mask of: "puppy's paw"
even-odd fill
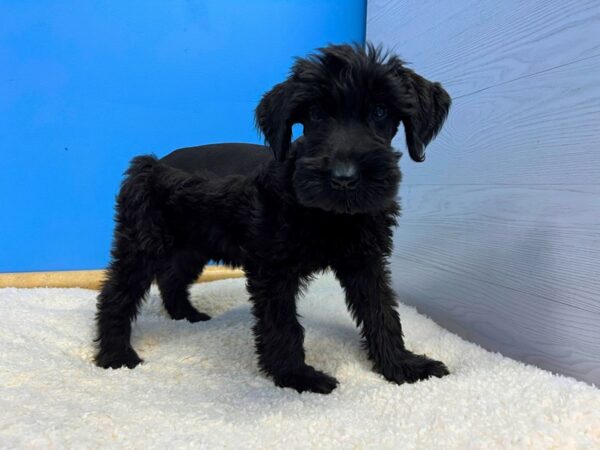
[[[198,311],[194,309],[193,311],[188,311],[190,312],[186,313],[185,317],[189,322],[193,323],[201,321],[207,321],[211,319],[212,318],[208,315],[204,313]]]
[[[119,352],[107,352],[101,351],[96,355],[95,360],[96,365],[106,369],[111,368],[116,369],[121,367],[125,367],[132,369],[144,361],[138,355],[133,348],[128,347],[127,350]]]
[[[211,319],[209,315],[198,311],[190,305],[189,308],[185,308],[184,310],[180,310],[175,312],[169,312],[170,317],[174,320],[182,320],[184,319],[192,323],[203,321],[207,321]]]
[[[280,387],[287,387],[292,388],[301,393],[306,391],[324,394],[328,394],[337,387],[338,381],[333,377],[327,374],[317,370],[307,364],[297,369],[274,376],[275,384]]]
[[[403,357],[392,364],[376,367],[376,370],[382,374],[388,380],[399,384],[406,383],[412,383],[432,377],[440,378],[449,374],[447,367],[440,361],[434,360],[422,355],[418,355],[408,352]]]

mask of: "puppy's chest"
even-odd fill
[[[372,233],[365,220],[359,217],[350,218],[333,215],[321,215],[313,216],[308,214],[289,217],[281,217],[282,221],[273,236],[273,249],[277,248],[281,253],[295,260],[313,264],[320,267],[326,267],[333,261],[345,255],[351,255],[362,252],[364,243]]]

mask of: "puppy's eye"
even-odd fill
[[[373,119],[378,121],[381,120],[385,119],[387,116],[387,108],[383,105],[375,105],[372,111],[372,115]]]
[[[325,118],[325,112],[319,107],[311,107],[309,111],[309,117],[312,122],[316,122],[317,123],[323,121]]]

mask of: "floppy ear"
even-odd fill
[[[409,113],[402,118],[406,136],[406,141],[409,153],[412,159],[417,162],[423,162],[425,158],[425,148],[441,129],[451,105],[451,99],[449,95],[443,88],[440,83],[429,81],[409,69],[402,68],[399,74],[407,86],[412,105]]]
[[[291,144],[292,130],[293,121],[292,118],[293,107],[292,102],[292,91],[293,81],[289,80],[278,84],[263,96],[255,111],[255,121],[257,126],[263,134],[273,151],[276,160],[280,161],[284,160]]]

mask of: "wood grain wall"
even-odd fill
[[[430,79],[442,82],[455,101],[444,130],[428,149],[426,162],[420,165],[403,158],[404,182],[401,191],[404,212],[396,238],[393,265],[394,284],[402,301],[416,306],[442,325],[479,344],[525,362],[600,385],[600,2],[579,0],[560,1],[458,0],[452,2],[380,0],[367,2],[367,39],[392,49],[408,61],[415,70]],[[404,148],[404,138],[398,138],[396,146]]]

